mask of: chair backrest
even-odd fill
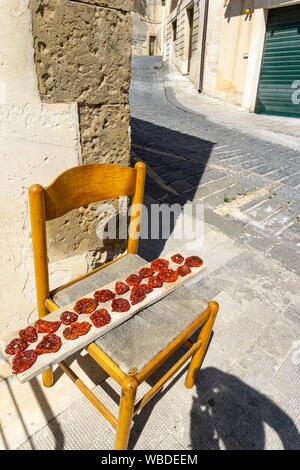
[[[48,312],[45,305],[45,301],[49,296],[49,281],[46,232],[46,222],[61,216],[74,209],[93,202],[125,196],[132,196],[132,204],[135,208],[131,214],[129,230],[127,252],[136,253],[138,245],[138,235],[140,226],[141,206],[143,199],[146,166],[143,162],[137,162],[134,168],[124,166],[108,164],[99,164],[83,165],[69,169],[58,176],[50,185],[45,188],[38,184],[32,185],[29,190],[29,200],[35,273],[37,298],[39,317],[45,316]]]

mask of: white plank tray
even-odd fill
[[[24,372],[16,375],[20,382],[25,383],[48,368],[58,363],[93,342],[106,333],[119,325],[140,311],[153,304],[169,294],[188,280],[207,268],[204,263],[201,267],[195,268],[191,268],[191,273],[183,277],[178,277],[177,281],[170,283],[164,283],[161,288],[154,288],[152,292],[148,294],[143,301],[135,305],[127,312],[113,312],[111,309],[111,301],[100,303],[97,308],[105,308],[111,316],[111,322],[103,327],[96,328],[89,319],[89,314],[79,314],[77,322],[88,321],[92,324],[88,333],[79,337],[74,340],[66,340],[63,336],[63,331],[68,326],[61,324],[55,334],[61,338],[62,344],[60,349],[55,353],[49,353],[40,355],[32,366]],[[76,301],[64,306],[53,312],[48,314],[44,319],[48,321],[56,321],[60,320],[60,315],[65,311],[72,311]],[[19,337],[19,330],[0,340],[0,348],[3,355],[11,366],[13,357],[4,353],[4,350],[7,344],[14,338]],[[180,253],[185,258],[193,255],[182,250],[174,250],[162,258],[169,260],[169,268],[176,269],[179,265],[173,262],[170,257],[176,253]],[[116,279],[105,285],[100,286],[95,290],[108,289],[114,291],[116,281],[125,281],[128,275]],[[35,343],[30,343],[27,349],[34,349],[46,334],[38,334],[38,339]],[[125,298],[129,300],[131,289],[125,295],[116,295],[115,298]],[[133,271],[129,274],[138,273],[142,267],[150,267],[151,261],[137,270]],[[94,290],[81,297],[89,297],[94,298]],[[143,280],[142,284],[148,280]]]

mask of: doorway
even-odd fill
[[[187,8],[188,29],[188,56],[187,73],[190,73],[191,61],[192,56],[193,38],[193,30],[194,10],[194,5],[190,6],[192,7]]]
[[[156,37],[154,36],[149,36],[149,56],[151,56],[155,55],[155,47]]]
[[[270,9],[267,24],[262,62],[256,100],[255,113],[294,117],[300,118],[300,57],[299,53],[300,49],[300,4],[272,9]]]

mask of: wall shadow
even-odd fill
[[[159,256],[168,238],[150,239],[151,227],[151,204],[165,204],[170,207],[177,203],[182,209],[185,204],[192,202],[203,177],[213,170],[206,167],[215,143],[211,141],[202,139],[185,133],[180,132],[139,119],[131,117],[131,138],[132,142],[131,153],[131,167],[138,161],[143,161],[147,167],[145,188],[144,203],[148,211],[148,220],[144,221],[148,227],[148,233],[145,238],[141,237],[139,244],[139,252],[147,261]],[[171,234],[176,223],[176,215],[170,222],[170,232]]]

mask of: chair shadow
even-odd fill
[[[54,448],[50,448],[53,450],[60,450],[64,449],[64,445],[65,441],[64,433],[59,423],[56,419],[56,416],[48,402],[48,401],[42,387],[41,387],[36,378],[33,378],[30,383],[32,389],[36,399],[39,404],[43,414],[47,422],[47,426],[51,432],[54,440]]]

